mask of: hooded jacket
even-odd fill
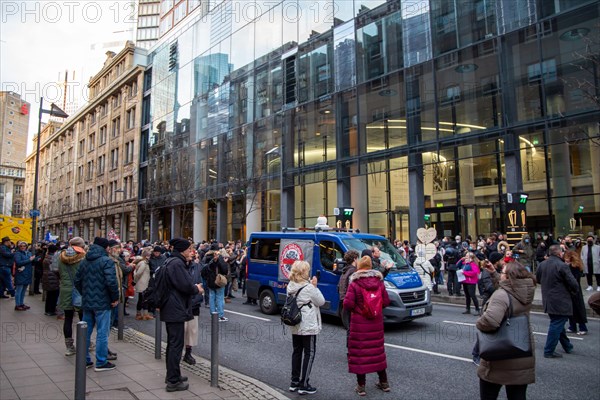
[[[81,262],[75,278],[75,286],[82,295],[82,309],[93,311],[105,311],[111,309],[111,304],[119,299],[119,289],[115,272],[115,262],[108,255],[105,249],[98,245],[92,244],[89,249],[85,257]]]
[[[135,290],[137,293],[141,293],[145,291],[148,287],[151,275],[150,265],[147,259],[143,259],[138,262],[135,268],[134,273]]]
[[[488,303],[484,306],[482,316],[476,321],[476,327],[483,332],[492,332],[499,328],[500,324],[508,313],[509,305],[508,293],[512,294],[513,316],[524,314],[529,315],[535,292],[535,284],[531,278],[514,280],[505,280],[500,282],[500,288],[493,293]],[[535,382],[535,342],[530,332],[530,340],[533,353],[530,357],[496,361],[481,360],[477,373],[480,378],[485,381],[502,385],[523,385]]]
[[[351,312],[350,329],[348,340],[348,365],[350,373],[359,374],[365,374],[380,371],[387,368],[387,363],[384,345],[384,327],[382,314],[373,319],[366,318],[361,313],[363,301],[361,288],[371,291],[379,290],[382,298],[384,308],[391,304],[383,283],[383,275],[377,270],[359,270],[351,276],[349,286],[343,304],[343,308]]]
[[[316,335],[320,332],[322,328],[320,311],[320,307],[324,305],[325,301],[324,297],[319,289],[313,286],[310,282],[306,281],[299,283],[290,281],[287,287],[287,295],[296,295],[296,294],[300,288],[304,288],[298,295],[296,300],[299,307],[301,306],[302,320],[300,324],[290,327],[291,333],[294,335]]]
[[[33,272],[32,261],[30,258],[32,255],[29,251],[17,250],[14,255],[14,258],[17,270],[16,271],[14,280],[15,285],[27,285],[31,284]],[[22,267],[23,271],[19,271]]]
[[[71,248],[68,249],[61,252],[58,260],[58,264],[60,281],[60,290],[59,305],[62,310],[73,310],[72,301],[72,295],[74,280],[77,274],[81,261],[85,258],[86,254],[84,253],[77,253]]]
[[[59,290],[60,286],[59,276],[57,271],[52,270],[52,261],[55,253],[47,253],[44,258],[43,263],[42,286],[45,291],[54,291]]]
[[[160,315],[161,321],[168,322],[185,322],[193,319],[192,308],[192,297],[200,292],[197,286],[192,282],[192,278],[188,271],[187,262],[183,255],[174,250],[171,256],[162,268],[167,268],[164,272],[166,274],[167,284],[169,288],[169,293],[166,301],[160,311]]]
[[[531,244],[531,240],[529,235],[524,235],[521,241],[516,244],[513,249],[513,254],[517,255],[520,262],[525,266],[531,266],[533,259],[535,255],[535,252]]]

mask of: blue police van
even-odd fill
[[[340,302],[337,288],[343,266],[343,256],[346,251],[353,249],[360,254],[364,250],[377,246],[381,251],[380,259],[384,262],[394,263],[384,281],[391,302],[390,306],[384,309],[384,321],[392,323],[404,322],[432,314],[431,298],[428,288],[424,286],[418,273],[408,265],[406,261],[389,241],[381,236],[350,231],[325,230],[312,232],[287,230],[280,232],[257,232],[251,234],[248,254],[247,297],[258,300],[261,311],[266,314],[274,314],[278,312],[279,306],[284,304],[291,266],[295,260],[304,260],[311,264],[312,276],[317,276],[319,288],[325,297],[326,305],[320,309],[323,313],[341,316],[342,306]]]

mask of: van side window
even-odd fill
[[[320,259],[322,267],[328,270],[333,270],[335,259],[343,257],[343,252],[338,244],[332,241],[321,241],[319,244]]]
[[[280,244],[278,239],[265,239],[261,238],[256,240],[255,242],[251,243],[251,253],[250,258],[255,261],[262,261],[277,262],[279,253],[279,244]]]

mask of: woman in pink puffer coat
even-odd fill
[[[472,299],[476,312],[478,316],[480,312],[479,303],[476,293],[476,289],[478,282],[480,271],[478,264],[478,260],[474,253],[470,252],[465,255],[465,257],[461,260],[462,264],[462,270],[466,279],[462,282],[466,300],[466,311],[462,314],[471,314],[470,308]]]

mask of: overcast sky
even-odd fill
[[[61,107],[58,81],[63,79],[65,70],[75,73],[76,82],[71,87],[72,95],[83,97],[87,94],[84,85],[88,82],[90,77],[101,69],[107,50],[117,51],[123,48],[125,41],[134,37],[136,9],[136,2],[121,0],[91,1],[20,1],[0,0],[0,81],[2,90],[15,91],[31,104],[29,129],[30,140],[37,131],[37,122],[39,110],[39,98],[44,96],[44,108],[48,109],[51,102],[55,102]],[[80,107],[85,103],[85,98],[79,101]],[[48,118],[47,113],[43,118],[44,123]],[[29,140],[28,154],[32,146]]]

